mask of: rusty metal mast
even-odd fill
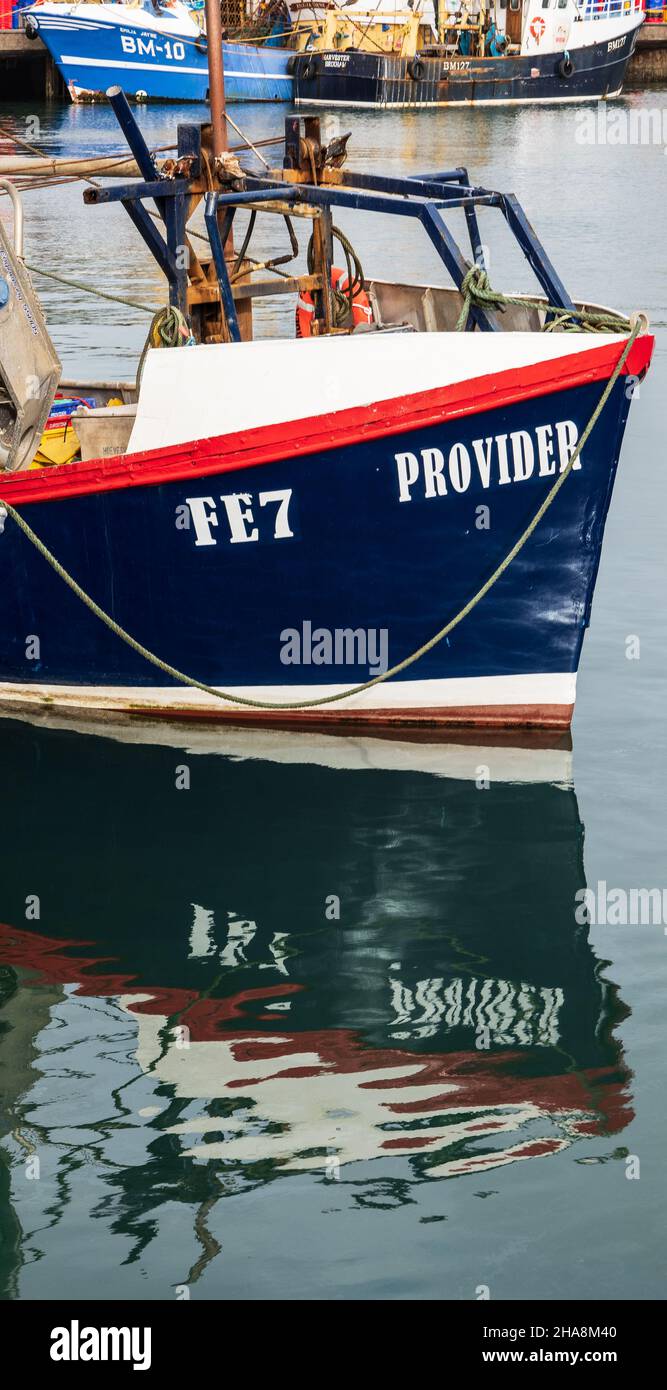
[[[215,158],[226,152],[228,148],[225,109],[225,95],[221,16],[219,0],[205,0],[205,8],[207,39],[207,52],[209,79],[209,100],[211,116],[213,154]]]
[[[220,0],[205,0],[205,9],[207,36],[207,57],[209,77],[209,101],[211,117],[212,151],[215,160],[227,153],[228,148],[225,95],[223,48]],[[239,319],[243,337],[247,339],[252,338],[252,305],[250,299],[241,306]],[[224,253],[227,258],[233,257],[234,253],[233,235],[231,231],[224,245]]]

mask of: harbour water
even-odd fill
[[[630,417],[581,669],[572,749],[527,740],[409,741],[120,727],[100,732],[41,722],[0,721],[4,821],[0,875],[0,1284],[5,1298],[140,1299],[656,1299],[664,1296],[665,1153],[663,1007],[667,977],[667,922],[581,922],[580,893],[667,888],[664,692],[667,680],[664,559],[667,234],[665,145],[601,142],[576,106],[352,116],[351,166],[408,171],[466,164],[477,183],[515,190],[572,294],[649,315],[658,340],[653,366]],[[80,184],[26,194],[28,262],[158,307],[164,297],[152,262],[120,207],[83,209]],[[52,333],[69,377],[132,377],[149,316],[36,277]],[[123,151],[112,114],[102,109],[3,110],[0,124],[54,154]],[[351,215],[343,220],[368,272],[426,279],[436,266],[427,243],[417,254]],[[489,226],[492,282],[505,289],[533,288],[497,225]],[[231,112],[251,137],[278,133],[285,110],[244,107]],[[171,139],[174,111],[149,107],[141,120],[151,146]],[[667,110],[667,91],[654,89],[613,104],[616,111]],[[259,331],[273,330],[288,311],[273,304],[259,310]]]

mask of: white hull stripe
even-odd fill
[[[72,30],[76,31],[99,32],[105,27],[94,23],[88,23],[80,21],[73,21],[66,23],[57,20],[41,19],[39,25],[39,29],[60,32],[68,32]]]
[[[110,58],[106,60],[62,54],[60,63],[81,67],[108,68],[149,72],[167,72],[173,75],[182,74],[197,75],[206,78],[207,72],[206,66],[190,67],[177,62],[171,64],[143,63]],[[247,69],[237,71],[225,68],[225,78],[232,77],[292,82],[293,78],[288,74],[264,72]]]
[[[313,707],[312,713],[344,711],[409,711],[475,708],[574,705],[576,689],[576,673],[547,673],[541,674],[405,681],[391,680],[331,706]],[[0,683],[0,704],[48,702],[83,709],[96,708],[110,710],[144,709],[209,711],[218,715],[234,713],[234,705],[225,705],[202,692],[185,686],[157,687],[80,686]],[[268,701],[296,703],[343,691],[348,685],[295,685],[229,687],[232,695]]]
[[[295,99],[295,105],[300,107],[319,106],[341,108],[378,110],[383,109],[394,109],[417,110],[432,108],[466,106],[533,105],[537,104],[576,103],[587,101],[611,100],[621,95],[622,87],[602,98],[598,94],[587,95],[514,98],[462,99],[450,101],[398,102],[353,102],[334,99],[330,100],[302,98]]]

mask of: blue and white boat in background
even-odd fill
[[[73,102],[103,100],[107,87],[118,84],[131,101],[205,102],[208,98],[209,82],[203,8],[176,0],[139,0],[133,4],[87,2],[63,3],[38,0],[25,11],[25,33],[43,40],[62,76]],[[261,43],[231,40],[223,43],[225,90],[229,101],[287,101],[292,99],[293,81],[287,66],[294,53],[282,45],[282,33],[290,18],[279,13]]]

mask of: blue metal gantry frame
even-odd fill
[[[282,209],[300,204],[329,211],[333,206],[414,219],[421,224],[458,289],[473,263],[484,265],[476,208],[495,207],[502,213],[552,307],[571,311],[574,305],[515,196],[471,186],[465,167],[403,178],[338,171],[336,184],[296,183],[244,174],[242,191],[210,192],[206,195],[205,220],[218,279],[222,306],[231,340],[240,342],[241,334],[224,250],[237,210],[247,205],[280,204]],[[161,177],[123,93],[116,87],[106,93],[145,181],[86,191],[83,198],[87,203],[121,202],[167,278],[170,303],[187,315],[188,274],[182,249],[186,244],[192,180],[201,174],[201,126],[178,125],[178,160],[188,160],[188,177]],[[465,257],[447,225],[443,212],[462,207],[466,218],[472,253],[472,262]],[[468,330],[498,331],[496,320],[474,305],[468,320]],[[164,223],[165,237],[144,206],[144,200],[153,200]],[[288,118],[286,133],[293,141],[299,118]]]
[[[201,127],[193,125],[178,125],[177,130],[177,158],[188,162],[188,177],[165,177],[160,174],[123,92],[116,86],[107,91],[108,98],[144,180],[116,186],[86,189],[83,196],[85,203],[97,205],[102,203],[121,202],[167,279],[170,304],[187,314],[188,265],[182,249],[187,245],[187,230],[191,193],[190,182],[201,175]],[[153,201],[164,226],[165,235],[143,204],[144,200]]]

